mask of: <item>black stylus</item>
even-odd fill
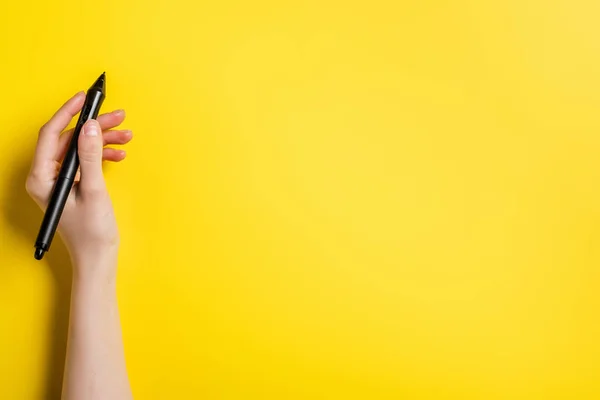
[[[35,259],[42,260],[44,253],[48,251],[55,233],[66,202],[73,185],[76,174],[79,167],[78,148],[78,139],[81,129],[85,122],[91,119],[96,119],[105,96],[105,73],[102,74],[89,89],[70,142],[51,195],[35,244],[36,249],[34,255]]]

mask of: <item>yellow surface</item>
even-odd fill
[[[59,243],[45,262],[34,262],[32,245],[42,215],[24,193],[24,180],[38,128],[63,101],[107,70],[108,90],[104,111],[124,107],[135,136],[124,163],[106,167],[122,235],[119,293],[127,358],[134,394],[141,399],[600,399],[600,5],[597,1],[539,0],[480,1],[246,1],[32,1],[3,2],[0,13],[0,399],[54,399],[59,390],[67,317],[69,275],[64,249]]]

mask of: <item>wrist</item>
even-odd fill
[[[112,246],[103,248],[93,252],[84,252],[84,254],[72,253],[71,257],[73,268],[73,278],[74,282],[85,283],[100,283],[107,284],[114,283],[116,279],[118,252],[118,246]]]

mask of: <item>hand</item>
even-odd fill
[[[126,115],[122,109],[98,116],[97,120],[88,120],[80,133],[78,144],[78,151],[80,162],[80,170],[76,176],[75,183],[66,204],[58,227],[58,231],[71,255],[75,275],[94,274],[99,269],[116,268],[116,259],[118,248],[119,236],[111,201],[106,188],[102,170],[102,160],[118,162],[126,157],[125,151],[107,147],[105,145],[129,143],[133,135],[129,130],[112,130],[124,121]],[[63,131],[82,107],[85,99],[85,94],[80,92],[67,101],[40,130],[34,158],[30,172],[26,182],[26,189],[30,195],[42,209],[46,209],[52,189],[58,175],[61,162],[66,152],[74,130]],[[114,271],[99,271],[105,273],[114,275]]]

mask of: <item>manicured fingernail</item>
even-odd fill
[[[85,125],[84,130],[84,134],[88,136],[98,136],[99,133],[97,128],[96,124],[92,122],[89,122]]]
[[[125,110],[121,109],[119,109],[114,111],[113,110],[113,114],[118,115],[125,115]]]

